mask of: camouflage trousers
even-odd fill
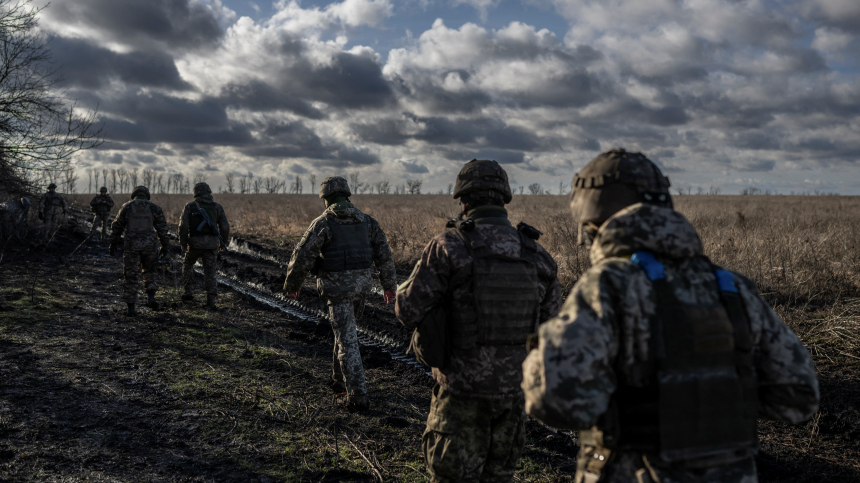
[[[753,458],[744,459],[734,463],[705,468],[679,468],[665,467],[651,463],[659,460],[656,456],[650,459],[637,452],[623,452],[615,454],[610,464],[606,465],[600,475],[584,471],[582,465],[583,459],[589,460],[593,458],[594,451],[593,447],[583,445],[578,455],[578,467],[575,479],[576,483],[591,483],[599,481],[603,483],[675,483],[698,482],[721,483],[758,483],[756,464]]]
[[[42,230],[41,238],[44,240],[48,240],[55,234],[58,229],[60,220],[61,212],[58,210],[47,210],[44,214],[44,223]]]
[[[127,303],[136,303],[139,284],[139,279],[141,272],[143,275],[145,291],[153,290],[157,290],[156,273],[158,258],[158,254],[157,250],[149,250],[135,251],[126,249],[123,253],[123,274],[124,278],[123,289],[123,300]]]
[[[434,483],[475,482],[511,482],[525,444],[524,423],[524,401],[522,397],[503,399],[485,399],[456,395],[437,384],[434,388],[426,429],[423,435],[422,448],[428,470]]]
[[[109,239],[110,214],[99,215],[101,214],[95,214],[92,223],[92,227],[87,239],[92,239],[94,235],[98,232],[99,225],[101,225],[100,241],[105,241]]]
[[[194,275],[194,266],[198,259],[200,259],[203,267],[204,277],[204,286],[207,294],[217,294],[217,282],[216,278],[217,272],[217,249],[197,249],[189,247],[186,252],[183,263],[182,276],[182,283],[185,293],[191,295]]]
[[[352,300],[328,300],[329,314],[334,335],[334,343],[332,369],[332,379],[334,383],[343,382],[349,396],[367,394],[364,370],[358,343],[356,323],[356,315],[361,313],[364,305],[364,298],[358,296]]]

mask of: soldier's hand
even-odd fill
[[[383,292],[383,296],[386,303],[387,304],[389,304],[395,301],[396,297],[396,292],[393,290],[387,290]]]
[[[116,256],[117,246],[115,243],[111,243],[109,246],[109,255],[112,256]]]
[[[298,300],[299,294],[301,292],[297,291],[293,293],[289,292],[285,292],[285,296],[289,298],[294,300]]]
[[[532,333],[527,337],[526,345],[527,351],[531,352],[530,351],[539,347],[539,335],[536,333]]]

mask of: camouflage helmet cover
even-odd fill
[[[147,200],[150,200],[150,193],[147,187],[141,185],[134,188],[131,194],[131,199],[135,199],[137,195],[144,195]]]
[[[101,187],[99,191],[101,192],[105,192],[105,193],[107,192],[107,188],[103,186],[104,187]]]
[[[193,191],[193,197],[197,197],[212,193],[210,186],[206,182],[201,182],[194,185]]]
[[[57,187],[57,185],[53,182],[49,184],[47,188],[50,189],[56,189]]]
[[[657,166],[641,153],[628,152],[623,149],[615,149],[599,155],[590,162],[573,178],[570,207],[572,212],[581,225],[591,222],[600,224],[625,207],[642,202],[672,207],[672,199],[669,191],[670,183]]]
[[[319,198],[326,198],[336,194],[340,194],[344,196],[351,196],[351,192],[346,179],[340,176],[326,177],[320,184]]]
[[[509,183],[507,173],[495,160],[483,160],[473,159],[465,164],[458,175],[454,189],[453,198],[457,199],[467,194],[479,195],[486,194],[492,196],[493,194],[500,195],[505,203],[510,203],[512,199],[512,192]]]

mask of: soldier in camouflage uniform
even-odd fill
[[[91,210],[94,214],[91,230],[87,238],[91,240],[97,232],[100,224],[101,226],[101,232],[99,239],[102,243],[108,239],[108,228],[111,208],[114,206],[114,202],[107,192],[107,187],[100,187],[100,194],[94,197],[90,202]]]
[[[526,340],[539,324],[555,315],[562,304],[555,260],[535,241],[540,232],[522,223],[514,229],[503,206],[511,201],[512,195],[506,172],[495,161],[474,160],[465,164],[457,179],[453,198],[460,200],[462,211],[459,222],[449,222],[449,228],[431,240],[409,278],[397,289],[396,314],[401,323],[412,328],[418,327],[437,307],[444,307],[450,339],[450,356],[445,366],[431,368],[436,382],[422,445],[427,467],[433,482],[511,481],[525,443],[523,397],[520,387]]]
[[[51,182],[48,187],[48,192],[41,195],[38,211],[39,217],[44,223],[42,233],[42,240],[46,241],[57,231],[60,214],[66,215],[65,202],[62,196],[55,192],[57,185]]]
[[[220,240],[229,240],[229,225],[224,211],[221,205],[213,201],[211,189],[207,183],[202,182],[195,185],[193,191],[195,201],[190,202],[184,207],[179,226],[179,236],[181,249],[185,255],[183,264],[182,281],[184,289],[182,300],[189,302],[193,300],[192,285],[194,274],[193,267],[197,260],[201,259],[204,272],[204,283],[207,296],[207,305],[210,310],[216,310],[215,302],[217,295],[217,252],[225,248]],[[217,227],[217,231],[207,224],[199,210],[204,210],[208,217]]]
[[[146,305],[154,310],[159,308],[154,296],[157,289],[156,275],[159,241],[163,253],[168,253],[170,248],[165,217],[161,208],[149,200],[151,195],[145,186],[138,186],[131,192],[131,200],[122,206],[111,227],[111,241],[109,249],[110,256],[114,256],[121,239],[125,233],[123,249],[123,299],[128,305],[127,315],[131,317],[136,315],[135,307],[139,283],[139,277],[142,270],[148,299]]]
[[[28,226],[28,215],[30,206],[30,202],[27,197],[23,197],[19,200],[10,200],[0,204],[0,241],[5,242],[13,237],[17,237],[21,241],[25,240]]]
[[[326,178],[321,184],[319,196],[325,201],[326,209],[321,216],[314,220],[293,252],[284,286],[287,297],[296,298],[308,272],[316,273],[318,293],[327,300],[331,322],[335,337],[332,383],[335,392],[347,391],[349,408],[360,411],[369,408],[364,373],[357,338],[356,317],[363,308],[366,296],[371,290],[371,264],[377,267],[386,303],[393,301],[396,287],[396,273],[394,260],[385,235],[375,219],[356,208],[349,200],[351,193],[346,179],[338,176]]]
[[[575,285],[559,315],[541,326],[536,343],[523,365],[527,413],[551,426],[579,430],[580,448],[576,478],[577,483],[612,482],[756,482],[757,415],[793,424],[807,420],[818,410],[819,390],[815,368],[805,347],[761,297],[755,285],[745,277],[713,265],[703,254],[703,244],[687,218],[672,209],[668,179],[642,154],[615,150],[599,155],[574,178],[571,208],[580,225],[580,241],[590,246],[591,267]]]

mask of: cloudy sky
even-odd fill
[[[752,186],[786,192],[818,189],[860,195],[860,0],[315,0],[53,0],[40,16],[70,97],[98,109],[107,136],[104,146],[79,156],[81,169],[122,166],[192,174],[205,170],[212,185],[222,184],[225,172],[282,177],[360,173],[362,181],[423,179],[426,192],[446,187],[466,160],[487,157],[503,163],[516,186],[539,182],[554,191],[598,152],[620,146],[643,152],[662,166],[677,188],[719,186],[728,193]]]

